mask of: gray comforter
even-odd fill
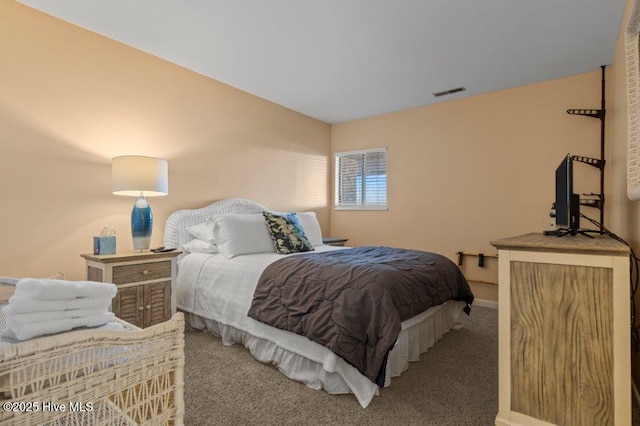
[[[386,359],[397,339],[401,329],[400,323],[432,307],[450,300],[461,300],[467,302],[467,312],[474,298],[466,280],[456,265],[444,256],[429,252],[385,247],[361,247],[351,249],[291,256],[278,260],[267,267],[259,280],[248,316],[266,324],[302,335],[317,343],[325,346],[343,358],[380,387],[384,384]]]

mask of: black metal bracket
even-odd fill
[[[604,119],[605,118],[606,110],[598,109],[569,109],[568,108],[567,113],[571,115],[578,115],[591,117],[600,119]]]
[[[478,267],[485,268],[485,262],[487,258],[498,258],[497,254],[491,255],[493,254],[475,253],[465,253],[461,251],[456,252],[458,257],[458,261],[457,263],[459,267],[462,267],[465,256],[469,256],[478,257]]]
[[[600,170],[604,170],[605,164],[606,161],[604,159],[600,159],[588,157],[574,155],[570,157],[572,160],[587,164],[597,168]]]
[[[605,163],[605,119],[606,115],[605,92],[605,71],[606,65],[601,65],[601,109],[568,109],[567,113],[571,115],[580,115],[599,119],[601,128],[600,137],[600,159],[578,156],[571,156],[572,160],[584,163],[593,166],[600,170],[600,194],[582,194],[584,195],[594,197],[593,199],[584,199],[580,200],[580,205],[597,208],[600,210],[600,233],[604,233],[604,206],[605,198],[604,193],[605,181],[604,183],[605,175],[604,171]]]
[[[604,205],[604,194],[600,193],[585,193],[581,194],[587,197],[591,197],[593,198],[580,199],[580,205],[595,208],[602,209]]]

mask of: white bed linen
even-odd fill
[[[276,363],[279,369],[289,377],[302,382],[315,389],[323,388],[330,393],[353,393],[362,407],[366,407],[378,392],[378,387],[351,365],[325,347],[317,344],[302,336],[263,324],[247,316],[259,277],[267,265],[283,257],[274,253],[251,254],[228,259],[218,254],[191,253],[182,259],[177,279],[177,308],[195,315],[187,315],[187,319],[196,328],[207,329],[221,336],[224,344],[243,343],[259,361]],[[389,385],[391,376],[397,376],[408,367],[409,361],[415,361],[447,331],[455,324],[465,302],[455,302],[432,308],[402,324],[403,331],[390,355],[385,386]],[[318,246],[316,252],[345,249],[344,247]],[[296,363],[306,363],[302,369],[292,367]]]

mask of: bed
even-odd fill
[[[389,386],[392,378],[402,373],[448,331],[459,324],[459,317],[473,299],[472,295],[464,301],[448,300],[404,320],[392,350],[387,353],[384,362],[384,377],[376,381],[334,352],[302,335],[266,324],[247,315],[254,302],[254,292],[265,270],[284,257],[313,256],[325,253],[329,256],[338,255],[337,251],[356,249],[323,245],[320,229],[314,214],[298,213],[301,222],[313,245],[313,252],[285,255],[269,252],[265,242],[264,250],[241,243],[236,243],[240,248],[231,256],[223,255],[222,247],[229,242],[217,235],[219,241],[212,241],[212,235],[202,235],[210,229],[212,223],[233,216],[259,216],[272,210],[252,201],[238,198],[222,200],[199,209],[187,209],[174,212],[167,220],[164,241],[166,247],[182,248],[185,252],[178,261],[177,289],[178,309],[184,312],[187,323],[192,327],[220,336],[224,345],[243,344],[257,360],[275,365],[285,375],[314,389],[323,389],[331,394],[352,393],[364,409],[378,393],[380,386]],[[234,231],[239,234],[248,230],[250,226],[246,225]],[[218,249],[205,245],[218,242]]]
[[[77,330],[28,340],[18,343],[0,342],[0,403],[0,424],[25,425],[183,425],[184,405],[183,394],[184,342],[184,319],[182,313],[176,313],[171,320],[143,330],[122,322],[119,331],[89,329]],[[0,331],[7,327],[0,309]]]

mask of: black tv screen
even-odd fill
[[[556,197],[555,201],[556,219],[556,224],[560,227],[573,231],[579,230],[579,195],[573,193],[573,162],[570,155],[567,155],[556,169]]]

